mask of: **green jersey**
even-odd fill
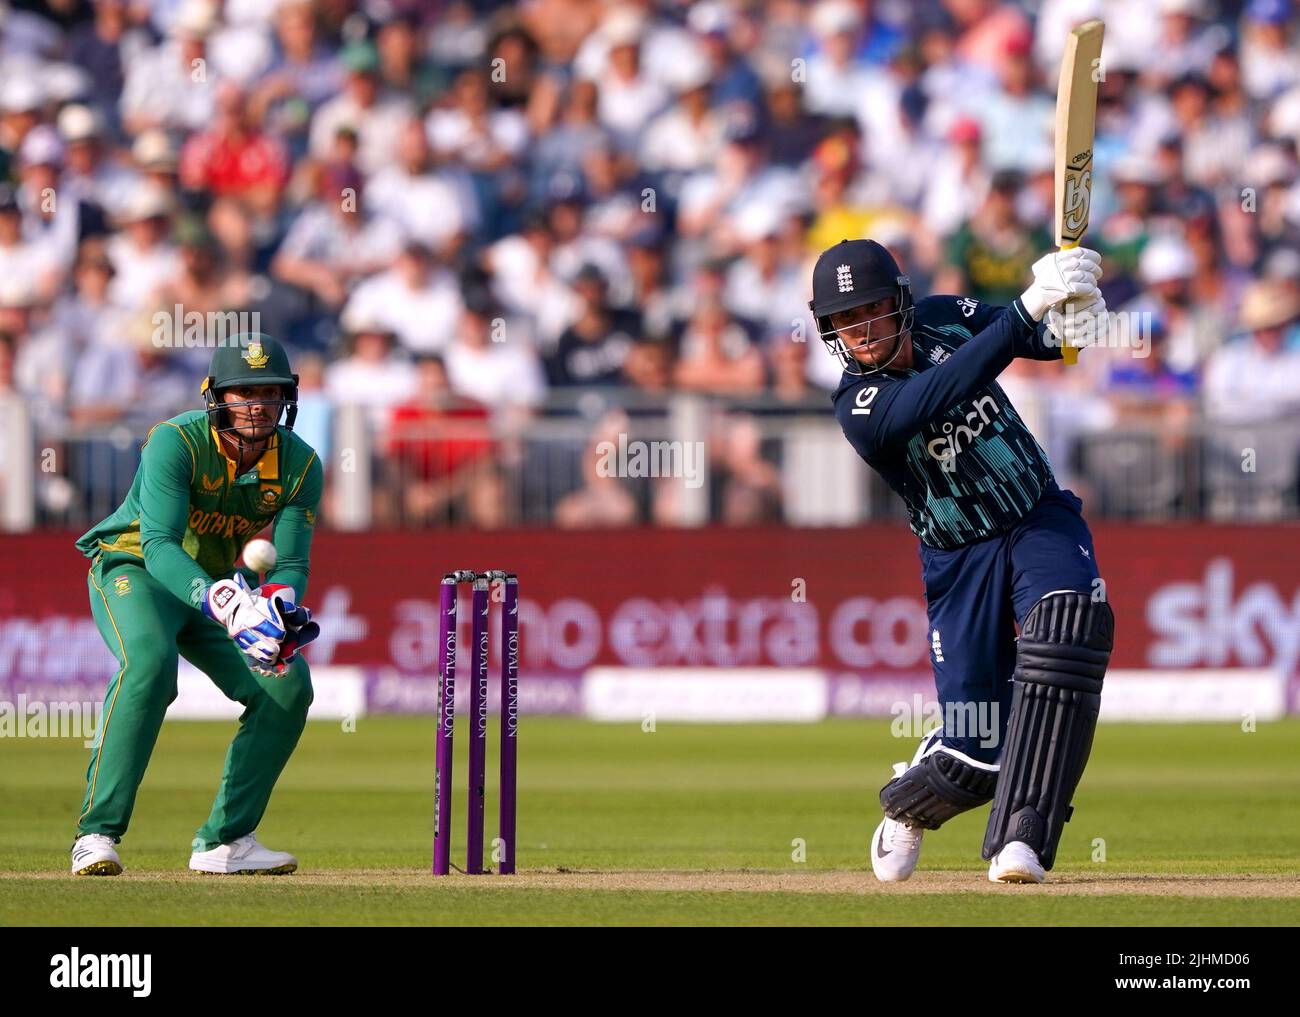
[[[253,467],[236,476],[237,464],[226,455],[205,411],[191,411],[155,425],[148,434],[133,485],[119,508],[77,540],[77,547],[88,557],[105,554],[107,566],[134,559],[178,598],[197,607],[214,579],[230,574],[244,544],[271,522],[278,561],[266,581],[292,585],[302,603],[308,578],[310,545],[323,484],[323,468],[313,449],[289,429],[278,427],[266,452]]]

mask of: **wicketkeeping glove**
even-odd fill
[[[254,591],[254,595],[264,598],[282,620],[286,633],[281,643],[278,657],[268,664],[250,657],[248,662],[251,670],[268,677],[280,677],[285,673],[301,649],[320,635],[319,625],[312,620],[310,609],[295,604],[295,591],[285,584],[265,584]]]
[[[281,645],[287,634],[279,605],[251,591],[242,575],[236,574],[233,578],[220,580],[210,586],[201,607],[204,613],[223,625],[232,639],[249,659],[263,665],[270,665],[280,656]]]

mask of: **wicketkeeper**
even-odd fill
[[[1008,307],[993,307],[969,298],[936,295],[914,303],[908,279],[885,248],[870,240],[846,240],[822,253],[814,268],[812,308],[821,337],[845,370],[833,399],[837,418],[855,451],[904,499],[920,548],[933,668],[945,725],[924,738],[910,765],[901,762],[879,796],[885,816],[871,840],[873,871],[883,882],[908,879],[917,864],[923,831],[936,829],[955,815],[993,801],[983,848],[994,882],[1041,882],[1051,865],[1090,751],[1113,634],[1113,619],[1099,576],[1093,542],[1076,495],[1058,487],[1047,457],[995,380],[1014,358],[1060,359],[1062,345],[1086,346],[1103,334],[1107,310],[1098,290],[1100,256],[1084,248],[1052,252],[1033,265],[1033,283]]]
[[[283,348],[270,336],[246,333],[214,351],[202,391],[206,407],[157,424],[149,433],[132,487],[119,508],[78,540],[77,547],[92,560],[88,581],[92,615],[120,667],[106,691],[101,725],[92,752],[70,868],[76,874],[117,875],[123,868],[115,846],[126,833],[137,794],[166,711],[177,694],[178,654],[187,659],[244,708],[211,813],[194,838],[189,868],[214,873],[292,873],[298,865],[293,855],[264,848],[254,835],[279,776],[298,742],[313,696],[308,665],[297,651],[319,633],[302,601],[306,591],[311,541],[324,473],[316,453],[293,432],[298,382]],[[270,522],[278,559],[263,585],[254,590],[233,566],[244,544]]]

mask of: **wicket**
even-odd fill
[[[518,618],[518,579],[514,572],[459,570],[445,573],[440,585],[439,678],[435,765],[435,814],[433,875],[447,875],[450,869],[450,846],[453,778],[452,768],[455,715],[458,584],[471,583],[471,648],[470,727],[466,874],[483,874],[483,853],[487,732],[489,587],[492,582],[503,583],[500,656],[500,743],[499,830],[500,856],[497,874],[512,874],[515,870],[519,639]]]

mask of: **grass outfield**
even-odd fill
[[[572,719],[530,718],[522,722],[520,759],[519,876],[431,879],[433,719],[374,717],[347,734],[335,723],[312,722],[277,791],[259,834],[265,843],[297,854],[301,872],[286,878],[211,877],[186,871],[190,839],[210,806],[233,724],[170,722],[165,725],[121,852],[128,872],[117,879],[70,877],[66,859],[88,754],[79,741],[3,738],[0,747],[0,924],[915,924],[1300,925],[1300,721],[1266,724],[1248,734],[1235,725],[1103,726],[1048,886],[990,885],[979,855],[985,811],[963,816],[926,837],[920,872],[908,883],[882,886],[871,877],[866,848],[879,815],[874,798],[892,763],[913,751],[889,735],[888,721],[831,721],[815,726],[681,726],[598,725]],[[458,741],[456,833],[464,836],[464,728]],[[495,831],[495,792],[489,788],[488,839]]]

